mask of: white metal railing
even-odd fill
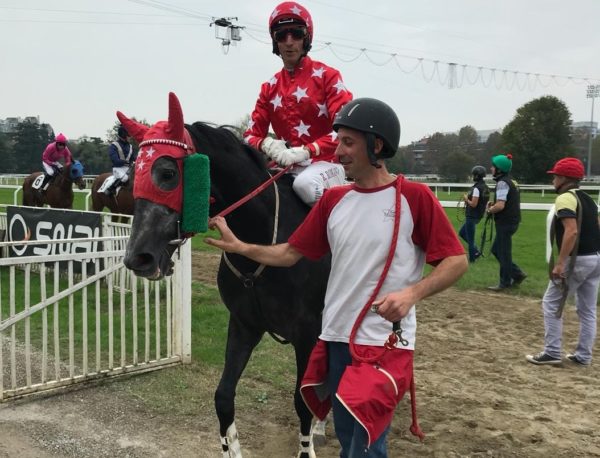
[[[122,259],[129,234],[115,235],[128,230],[128,225],[104,221],[105,231],[115,229],[109,236],[81,239],[0,243],[4,251],[15,245],[34,244],[54,244],[103,242],[104,251],[0,259],[0,402],[17,398],[40,391],[53,389],[91,380],[134,372],[143,372],[191,360],[191,247],[186,243],[181,250],[181,257],[176,259],[174,276],[160,282],[139,279],[124,267]],[[81,273],[75,273],[75,264],[81,264]],[[61,270],[61,263],[66,263],[66,269]]]

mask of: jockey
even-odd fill
[[[110,195],[117,187],[125,184],[129,179],[129,174],[130,168],[136,158],[136,154],[134,151],[133,147],[129,142],[129,135],[126,129],[122,126],[119,126],[117,133],[118,137],[117,140],[111,143],[108,150],[109,155],[112,162],[113,182],[104,191],[105,195]]]
[[[295,191],[306,204],[312,205],[320,198],[325,189],[345,183],[344,168],[335,162],[334,152],[337,146],[337,136],[332,127],[333,119],[342,106],[352,99],[352,94],[346,89],[339,71],[320,62],[314,61],[307,55],[312,43],[314,27],[310,14],[301,4],[287,1],[278,5],[270,15],[269,28],[273,46],[273,53],[281,57],[284,68],[262,84],[259,96],[249,122],[249,128],[244,134],[244,140],[251,146],[262,151],[281,166],[294,165],[290,172],[296,176],[293,186]],[[274,130],[275,138],[269,136],[269,125]]]
[[[39,189],[42,193],[46,191],[52,178],[53,180],[57,172],[61,174],[63,166],[59,161],[59,159],[63,159],[67,167],[72,163],[72,155],[66,144],[68,140],[63,133],[59,133],[56,137],[54,142],[48,144],[43,153],[42,158],[42,163],[44,171],[44,179]]]

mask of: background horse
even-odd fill
[[[295,350],[297,374],[294,397],[295,408],[300,420],[301,440],[299,458],[315,457],[310,432],[312,416],[299,393],[299,385],[313,347],[321,330],[321,315],[331,259],[314,262],[304,259],[291,268],[260,267],[257,263],[238,255],[227,255],[231,268],[222,256],[217,278],[221,298],[230,312],[224,370],[215,394],[215,405],[219,423],[224,457],[241,457],[234,417],[235,412],[234,401],[237,384],[252,352],[265,333],[276,334],[292,344]],[[211,198],[210,214],[214,215],[249,193],[270,177],[261,153],[240,142],[227,128],[217,128],[198,122],[187,127],[195,150],[207,155],[210,160]],[[279,181],[227,216],[228,224],[243,241],[265,244],[284,242],[303,220],[309,209],[293,192],[291,177],[285,174]],[[136,185],[136,203],[132,231],[128,244],[124,264],[139,276],[156,279],[170,273],[170,258],[177,246],[170,241],[179,238],[178,223],[181,217],[176,211],[147,199],[138,198]],[[118,114],[121,122],[139,142],[168,137],[181,145],[183,137],[183,118],[177,97],[170,93],[169,120],[166,129],[149,128]],[[181,180],[181,159],[163,155],[148,165],[153,185],[159,190],[173,189]],[[148,149],[158,154],[166,145],[155,143],[140,150],[137,161],[149,161]]]
[[[73,186],[74,182],[80,190],[85,189],[85,183],[83,179],[84,170],[82,164],[78,161],[73,161],[70,165],[64,168],[61,172],[56,174],[44,194],[32,187],[33,183],[43,172],[34,172],[24,179],[23,186],[23,197],[22,204],[26,206],[33,206],[42,207],[45,203],[54,208],[59,208],[72,209],[74,197]]]
[[[117,194],[106,195],[103,192],[99,193],[98,190],[107,178],[113,175],[111,172],[101,174],[94,179],[92,186],[92,207],[93,211],[101,211],[106,207],[113,213],[133,215],[133,189],[134,171],[135,167],[132,167],[129,179],[124,186],[122,186]]]

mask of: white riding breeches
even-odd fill
[[[53,165],[59,168],[63,168],[59,162],[55,162],[51,164],[45,163],[47,162],[42,162],[43,167],[46,174],[50,176],[54,176],[55,172]]]
[[[292,167],[291,173],[295,176],[293,188],[296,193],[307,205],[312,206],[321,198],[325,189],[345,184],[345,172],[342,165],[335,163],[322,161],[316,161],[305,167],[299,166]]]
[[[112,172],[113,170],[113,176],[121,181],[121,183],[125,183],[127,182],[129,177],[127,173],[129,168],[128,166],[122,166],[120,167],[113,167]]]

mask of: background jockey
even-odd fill
[[[129,142],[129,135],[126,129],[122,126],[119,126],[117,133],[118,137],[116,141],[112,142],[109,146],[108,152],[113,166],[112,170],[114,179],[110,186],[103,192],[109,196],[119,186],[126,183],[129,179],[129,170],[131,165],[135,161],[136,157],[133,147]]]
[[[337,146],[337,136],[332,127],[333,119],[342,106],[352,99],[352,95],[345,87],[339,71],[320,62],[314,61],[307,56],[313,38],[314,26],[309,12],[301,5],[295,2],[285,2],[278,5],[271,14],[269,22],[269,31],[272,39],[273,53],[281,57],[284,68],[263,84],[244,138],[248,144],[262,151],[282,166],[296,164],[290,171],[296,175],[293,187],[295,191],[306,204],[312,205],[322,196],[322,190],[345,183],[344,168],[334,162],[334,153]],[[270,124],[276,136],[275,140],[267,135]]]
[[[48,144],[43,153],[42,158],[42,163],[44,171],[44,180],[42,184],[39,188],[41,192],[45,192],[50,183],[50,179],[54,177],[57,172],[61,172],[63,167],[59,160],[63,159],[67,167],[72,163],[72,155],[66,144],[68,140],[63,133],[59,133],[56,137],[54,142]]]

